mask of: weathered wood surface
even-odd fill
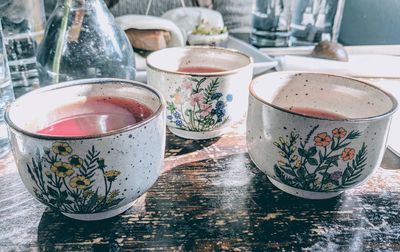
[[[0,161],[0,251],[125,251],[148,250],[187,251],[245,251],[249,250],[262,251],[269,250],[304,251],[350,251],[373,250],[400,251],[400,172],[378,169],[369,182],[334,199],[319,201],[311,201],[293,197],[278,190],[267,180],[266,176],[253,165],[246,152],[243,129],[237,129],[237,133],[232,133],[217,140],[205,141],[186,141],[168,134],[168,150],[166,155],[165,170],[154,187],[138,200],[135,207],[117,217],[101,222],[81,222],[72,220],[48,209],[30,196],[20,181],[16,168],[10,155]]]

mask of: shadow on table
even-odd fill
[[[209,146],[217,142],[220,138],[216,138],[204,140],[194,140],[186,139],[176,136],[168,130],[167,129],[167,133],[166,152],[165,157],[176,156],[182,155],[197,151]]]
[[[304,248],[319,250],[326,248],[333,250],[347,250],[351,248],[360,249],[373,246],[386,246],[382,241],[388,241],[398,245],[397,235],[400,230],[399,205],[391,199],[395,195],[357,195],[345,194],[329,200],[315,201],[293,197],[276,189],[268,180],[265,175],[252,164],[247,154],[238,154],[215,160],[208,159],[178,166],[164,173],[136,206],[119,216],[102,222],[83,222],[71,220],[57,213],[48,211],[43,214],[38,231],[38,244],[40,248],[67,250],[84,250],[115,251],[120,247],[124,249],[173,250],[196,251],[231,250],[238,248],[242,250],[300,250]],[[386,230],[389,225],[383,226],[384,220],[391,224],[391,230]]]

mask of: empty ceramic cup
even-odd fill
[[[247,144],[250,157],[257,167],[265,173],[273,184],[285,192],[301,197],[313,199],[321,199],[333,197],[348,189],[356,186],[365,181],[380,164],[386,145],[386,141],[391,118],[397,107],[397,102],[393,96],[363,81],[341,76],[318,73],[278,72],[264,75],[254,79],[250,86],[249,107],[247,121]]]
[[[187,47],[183,48],[168,48],[154,52],[147,57],[147,83],[161,92],[167,103],[167,125],[174,134],[184,138],[195,139],[207,139],[220,136],[234,123],[243,118],[247,109],[248,97],[248,86],[252,78],[252,59],[246,55],[237,51],[229,49],[212,47]]]
[[[165,147],[165,106],[161,95],[151,87],[132,81],[112,79],[92,79],[68,82],[39,89],[20,97],[7,108],[5,118],[8,125],[11,146],[21,179],[30,193],[41,202],[71,218],[82,220],[100,220],[120,214],[132,206],[135,200],[150,188],[158,178],[162,167]],[[123,127],[106,129],[119,122],[107,119],[108,113],[116,118],[135,116],[138,120],[132,121],[128,118]],[[98,121],[89,124],[89,116],[98,116]],[[95,113],[103,107],[101,115]],[[90,133],[90,132],[104,131],[104,133]]]

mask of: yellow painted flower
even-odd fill
[[[111,191],[109,196],[111,197],[109,198],[114,198],[118,196],[120,193],[121,192],[117,189],[112,191]]]
[[[299,158],[298,157],[297,155],[292,155],[294,156],[290,159],[293,161],[295,161]]]
[[[72,153],[72,149],[69,145],[68,143],[64,142],[54,142],[52,146],[52,151],[56,154],[58,154],[62,156],[66,156]]]
[[[284,161],[280,160],[279,159],[278,164],[281,166],[286,166],[286,163]]]
[[[51,166],[50,170],[57,176],[62,178],[71,176],[74,172],[72,165],[69,164],[61,161],[57,161]]]
[[[284,152],[280,151],[279,150],[279,154],[283,157],[285,157],[286,156]]]
[[[291,149],[292,152],[294,152],[298,149],[297,148],[296,146],[292,146]]]
[[[121,172],[114,170],[108,170],[110,171],[106,171],[104,174],[104,175],[107,179],[107,180],[111,182],[112,181],[114,181],[117,176],[120,175]]]
[[[107,171],[103,174],[107,177],[115,177],[121,174],[119,173],[121,172],[114,170],[110,170],[108,171]]]
[[[83,163],[83,159],[81,158],[77,155],[72,155],[68,160],[71,165],[76,168],[80,168],[81,167]]]
[[[301,166],[301,162],[302,161],[298,160],[297,161],[295,164],[295,168],[300,168]]]
[[[91,181],[84,176],[79,175],[81,176],[76,176],[72,178],[71,179],[69,183],[69,184],[72,188],[83,189],[87,188],[91,183]]]
[[[83,193],[83,194],[85,197],[89,197],[93,195],[94,195],[94,191],[92,190],[85,190]]]

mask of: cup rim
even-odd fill
[[[98,79],[95,78],[91,79],[83,79],[63,82],[40,88],[25,94],[18,98],[7,106],[5,112],[4,118],[7,125],[11,128],[18,132],[31,137],[39,139],[50,140],[76,140],[93,139],[115,135],[127,132],[133,129],[141,127],[147,124],[154,119],[159,116],[165,107],[165,103],[164,99],[160,93],[155,89],[141,82],[123,79],[111,78],[100,78]],[[122,83],[127,84],[132,86],[130,87],[140,87],[144,88],[153,93],[157,96],[160,103],[159,107],[148,117],[138,123],[130,125],[120,128],[103,133],[93,134],[82,136],[59,136],[45,135],[32,132],[23,129],[17,125],[11,120],[10,115],[10,110],[13,104],[21,98],[29,95],[41,93],[65,88],[84,84],[95,85],[101,85],[107,83],[112,83],[114,82]]]
[[[322,72],[302,71],[281,71],[277,72],[274,72],[261,75],[257,77],[252,80],[249,86],[249,94],[259,101],[266,105],[278,110],[291,114],[298,116],[314,119],[329,121],[357,122],[364,121],[369,121],[383,118],[391,115],[397,111],[398,107],[398,102],[396,98],[391,94],[380,88],[370,82],[347,76],[338,74],[334,74]],[[356,82],[361,83],[368,86],[381,92],[385,95],[391,100],[392,104],[392,108],[384,113],[373,116],[358,118],[353,118],[333,119],[316,116],[301,114],[281,107],[266,101],[256,94],[254,87],[255,83],[260,79],[268,75],[280,74],[279,73],[290,75],[301,74],[306,74],[321,75],[337,77],[350,80]]]
[[[166,73],[182,75],[195,76],[211,77],[216,76],[224,76],[233,74],[238,72],[250,66],[254,63],[253,58],[248,55],[235,49],[221,47],[203,46],[187,46],[183,47],[174,47],[166,48],[150,53],[146,58],[146,66],[153,70]],[[174,71],[163,69],[155,66],[151,62],[151,57],[157,54],[162,53],[168,50],[172,50],[175,49],[188,50],[207,49],[214,50],[236,54],[243,56],[248,60],[247,64],[244,66],[229,70],[217,72],[203,73],[190,73],[186,72]]]

